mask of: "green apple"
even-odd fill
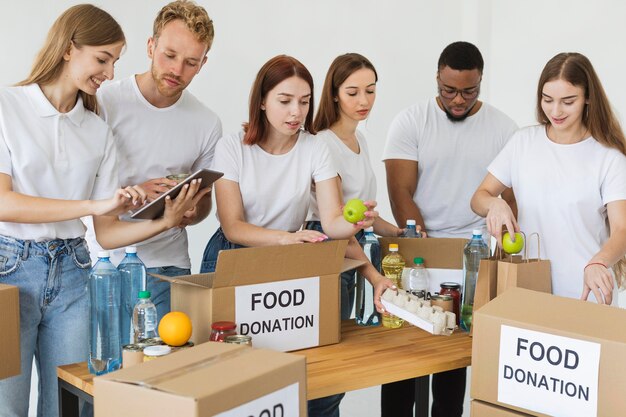
[[[351,223],[355,224],[365,218],[365,212],[369,210],[365,205],[362,200],[358,199],[350,199],[345,205],[343,209],[343,216],[345,220]]]
[[[510,235],[507,231],[502,238],[502,247],[505,252],[509,254],[515,254],[519,253],[522,249],[524,245],[524,239],[522,234],[517,232],[515,234],[515,241],[512,241]]]

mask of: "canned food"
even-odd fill
[[[122,357],[122,362],[123,368],[128,368],[135,365],[143,362],[143,358],[144,356],[143,351],[143,347],[138,344],[128,344],[123,346]]]
[[[445,311],[453,312],[453,297],[449,295],[435,294],[432,295],[430,300],[431,302],[431,306],[439,306]]]
[[[147,346],[165,345],[165,343],[158,337],[153,337],[155,338],[150,338],[142,339],[137,343],[136,344],[145,348]]]
[[[220,321],[212,323],[211,328],[212,329],[209,340],[219,342],[223,342],[226,337],[232,335],[237,335],[236,329],[236,325],[234,322],[226,321]]]
[[[461,297],[460,288],[460,284],[453,282],[444,282],[440,284],[441,289],[440,291],[440,295],[450,295],[453,299],[453,308],[452,312],[456,315],[457,325],[459,324],[460,316]]]
[[[172,351],[171,347],[164,345],[154,345],[152,346],[148,346],[143,349],[143,362],[147,362],[168,354]]]
[[[194,346],[194,343],[190,341],[185,344],[180,346],[170,346],[172,350],[172,353],[181,350],[189,348]]]
[[[231,336],[227,336],[224,340],[225,343],[237,344],[242,345],[252,346],[251,337],[252,336],[244,335],[229,335]]]

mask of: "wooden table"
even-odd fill
[[[428,416],[428,381],[431,374],[469,366],[471,362],[471,339],[467,333],[458,331],[450,336],[434,336],[413,326],[407,325],[399,329],[386,329],[382,327],[360,327],[351,320],[342,322],[342,338],[341,343],[291,352],[307,356],[307,399],[314,399],[334,394],[360,389],[406,379],[419,377],[417,397],[418,401],[418,416]],[[69,392],[89,400],[93,395],[93,375],[89,374],[86,363],[81,363],[58,367],[60,408],[62,417],[78,415],[63,409],[63,403],[73,409],[74,403]]]

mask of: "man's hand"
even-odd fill
[[[150,202],[156,200],[160,196],[178,184],[176,181],[165,178],[156,178],[147,181],[140,185],[145,192]]]

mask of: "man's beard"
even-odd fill
[[[448,119],[453,122],[461,122],[465,120],[469,116],[471,112],[478,102],[478,99],[468,110],[467,112],[460,116],[456,116],[451,113],[444,105],[443,107],[445,112]]]

